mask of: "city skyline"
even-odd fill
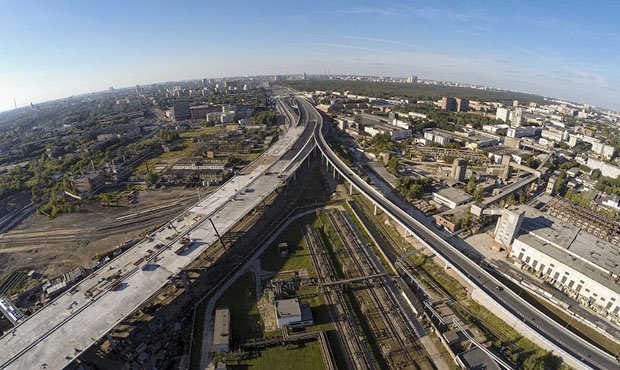
[[[466,7],[456,1],[432,6],[421,2],[408,3],[388,2],[381,5],[358,2],[316,2],[305,4],[237,2],[213,5],[188,2],[172,6],[164,2],[103,2],[84,4],[65,2],[51,4],[34,2],[0,4],[0,44],[4,53],[0,61],[0,111],[13,108],[14,98],[19,106],[116,87],[180,80],[233,76],[283,74],[320,74],[327,69],[332,74],[378,75],[403,77],[413,74],[425,79],[477,84],[522,91],[620,110],[620,93],[617,89],[620,74],[614,67],[620,60],[620,36],[613,21],[620,12],[616,2],[598,1],[595,6],[583,4],[539,4],[528,1],[514,1],[498,4],[468,2]]]

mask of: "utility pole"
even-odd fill
[[[210,217],[209,220],[220,242],[224,248],[226,254],[229,258],[229,253],[228,249],[225,244],[222,238],[214,224],[214,223]]]

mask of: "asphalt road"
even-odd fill
[[[428,228],[388,200],[377,190],[364,181],[343,163],[330,149],[324,139],[322,131],[323,126],[322,118],[315,108],[307,102],[300,99],[302,108],[319,121],[315,129],[315,138],[319,148],[337,167],[342,176],[387,211],[399,222],[407,227],[424,240],[441,256],[452,263],[455,268],[468,277],[472,284],[476,286],[490,296],[494,301],[517,317],[525,324],[555,345],[582,363],[584,368],[609,369],[618,368],[620,364],[610,355],[575,335],[530,305],[483,269],[445,241],[441,235]]]

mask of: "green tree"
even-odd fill
[[[476,188],[476,184],[477,184],[475,176],[472,175],[469,179],[467,184],[466,187],[466,191],[468,194],[472,194],[475,192]]]
[[[390,173],[396,176],[398,173],[398,160],[396,157],[392,157],[388,162],[387,164],[387,168]]]
[[[150,172],[147,177],[147,184],[150,186],[155,186],[157,183],[158,179],[158,175],[152,172]]]
[[[474,201],[478,202],[483,200],[484,198],[484,192],[482,187],[478,186],[475,190],[473,194],[473,197]]]
[[[408,190],[406,195],[407,199],[411,200],[414,199],[418,199],[422,191],[422,186],[419,184],[413,184]]]
[[[556,193],[563,196],[566,190],[566,171],[562,170],[556,181],[554,185],[554,189]]]

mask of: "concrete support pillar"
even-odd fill
[[[373,214],[376,216],[378,213],[378,208],[376,204],[374,204],[374,210]]]
[[[336,169],[334,165],[333,168],[333,177],[336,178]]]
[[[349,184],[349,195],[352,195],[353,193],[353,185],[351,181]]]
[[[450,268],[447,262],[446,262],[445,266],[445,270],[448,270]]]

